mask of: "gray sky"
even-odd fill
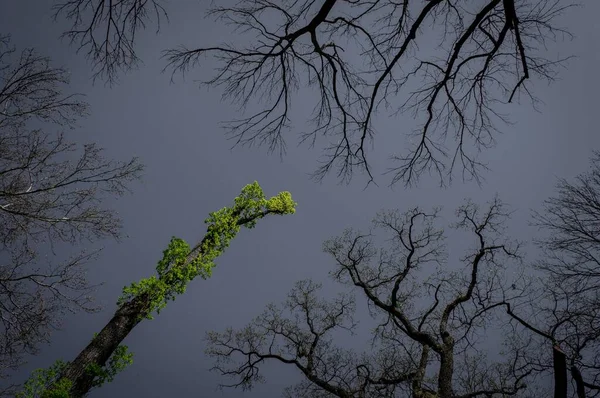
[[[209,212],[230,204],[243,186],[257,179],[268,196],[288,189],[299,204],[295,216],[274,217],[261,221],[256,229],[240,233],[224,256],[220,258],[211,280],[192,282],[187,293],[171,303],[155,320],[140,324],[125,342],[135,354],[133,366],[117,376],[116,381],[89,395],[94,398],[143,396],[148,398],[170,396],[275,397],[299,376],[293,369],[266,367],[267,383],[246,394],[238,390],[214,391],[218,383],[226,380],[207,370],[213,362],[203,354],[205,331],[244,326],[270,302],[281,302],[296,280],[309,277],[334,288],[326,276],[332,261],[321,251],[322,241],[350,226],[366,227],[378,209],[443,206],[450,212],[467,196],[482,204],[497,193],[518,212],[509,225],[516,238],[529,239],[534,231],[526,226],[530,209],[552,194],[556,176],[570,178],[586,169],[592,149],[600,149],[597,124],[600,56],[597,16],[600,12],[600,1],[584,0],[584,7],[571,10],[563,22],[577,38],[558,46],[559,55],[577,55],[551,87],[540,81],[534,87],[536,95],[544,101],[537,114],[527,102],[505,108],[516,125],[504,127],[497,146],[484,155],[491,168],[482,187],[457,181],[448,189],[440,190],[435,181],[425,177],[416,189],[387,188],[388,177],[379,175],[387,164],[375,160],[378,153],[383,160],[389,153],[387,148],[402,146],[403,138],[395,129],[402,119],[378,120],[378,133],[373,154],[379,187],[372,186],[363,192],[364,181],[358,179],[347,187],[328,177],[322,185],[310,181],[306,173],[313,171],[318,151],[296,146],[295,133],[289,134],[288,157],[266,156],[265,148],[231,148],[217,123],[232,117],[237,108],[220,101],[219,89],[199,89],[192,79],[201,75],[198,70],[170,85],[168,74],[159,74],[165,63],[159,58],[161,50],[181,44],[210,44],[218,37],[235,40],[228,29],[202,17],[208,1],[172,1],[168,6],[170,21],[159,36],[148,30],[139,36],[138,51],[145,64],[122,78],[121,84],[112,88],[92,84],[89,64],[58,38],[62,27],[51,22],[49,6],[40,6],[43,2],[7,0],[0,3],[0,33],[11,33],[15,46],[32,46],[72,72],[71,91],[85,93],[92,108],[92,116],[81,122],[81,128],[67,135],[76,142],[96,142],[106,149],[107,158],[126,159],[138,155],[147,166],[143,183],[134,186],[134,194],[109,204],[119,210],[129,237],[121,243],[106,242],[102,258],[88,267],[92,282],[105,282],[96,295],[105,308],[100,314],[68,316],[63,330],[54,334],[53,341],[18,374],[20,378],[33,369],[50,365],[56,358],[72,359],[112,315],[122,286],[150,275],[172,234],[194,243],[205,233],[203,221]],[[463,253],[454,253],[449,240],[450,256],[459,257]]]

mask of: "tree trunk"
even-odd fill
[[[75,359],[75,360],[69,363],[62,375],[62,377],[68,378],[73,384],[70,391],[69,397],[78,398],[83,396],[88,393],[92,386],[94,376],[86,371],[89,365],[95,364],[104,366],[109,358],[120,344],[133,329],[147,314],[147,307],[148,299],[147,294],[134,298],[117,309],[114,316],[101,331]]]
[[[567,398],[567,375],[566,356],[564,352],[562,351],[558,345],[553,345],[553,352],[554,376],[555,383],[554,394],[554,398]]]
[[[585,398],[585,388],[583,379],[581,374],[577,367],[574,364],[571,368],[571,372],[572,376],[576,383],[577,389],[577,394],[578,398]]]
[[[452,398],[454,395],[452,386],[453,370],[454,361],[452,348],[445,348],[440,357],[440,367],[438,379],[438,390],[439,398]]]
[[[193,264],[191,269],[185,269],[190,264],[206,250],[210,253],[206,260],[210,262],[224,251],[238,231],[241,226],[253,227],[258,220],[269,214],[293,214],[295,203],[291,199],[289,192],[282,192],[264,203],[264,196],[258,182],[243,187],[242,194],[235,199],[235,205],[230,212],[221,213],[225,208],[215,213],[211,213],[211,218],[206,220],[209,224],[206,235],[185,257],[183,264],[179,264],[179,254],[175,252],[175,263],[169,265],[175,267],[183,267],[188,275],[182,280],[161,268],[162,272],[157,268],[160,280],[165,276],[169,295],[180,294],[177,283],[187,283],[202,273]],[[104,367],[117,348],[133,329],[156,308],[156,304],[151,304],[155,299],[153,291],[143,293],[137,293],[127,302],[119,306],[114,315],[101,331],[79,354],[74,361],[70,362],[60,376],[59,380],[63,378],[67,379],[72,383],[69,393],[69,398],[79,398],[87,394],[94,385],[95,374],[88,372],[90,365]],[[159,292],[164,300],[168,299],[164,292]],[[176,286],[170,285],[174,279]],[[235,220],[235,224],[231,224],[231,219]],[[244,217],[240,218],[243,213]]]

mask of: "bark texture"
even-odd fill
[[[93,364],[104,366],[112,354],[137,324],[141,322],[147,314],[148,304],[148,295],[142,295],[132,299],[124,304],[116,311],[114,316],[93,340],[80,353],[67,367],[62,376],[72,381],[73,383],[69,396],[73,398],[83,397],[93,386],[93,375],[86,371],[87,367]]]

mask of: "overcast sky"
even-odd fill
[[[104,325],[115,311],[115,301],[124,285],[150,275],[172,235],[194,242],[206,231],[203,222],[208,213],[229,204],[245,184],[257,180],[269,196],[288,189],[299,204],[295,216],[273,217],[261,221],[255,230],[243,230],[219,262],[210,281],[193,281],[186,294],[173,302],[155,320],[141,323],[125,342],[135,354],[133,366],[117,376],[116,381],[89,395],[94,398],[143,396],[148,398],[171,396],[275,397],[299,375],[291,369],[268,367],[267,383],[246,394],[239,390],[214,391],[219,382],[227,381],[208,371],[213,362],[203,354],[205,331],[244,326],[270,302],[281,302],[296,280],[310,277],[331,287],[327,274],[333,264],[321,250],[322,241],[350,226],[365,227],[379,209],[444,206],[447,215],[467,197],[483,204],[497,193],[518,212],[509,225],[516,238],[530,239],[534,230],[526,226],[529,212],[551,194],[557,177],[570,178],[587,169],[592,149],[600,149],[597,94],[600,88],[599,1],[583,0],[584,7],[571,10],[561,23],[570,28],[576,39],[558,46],[559,55],[576,55],[552,86],[537,82],[533,89],[543,102],[538,113],[526,102],[505,108],[515,125],[502,127],[497,147],[484,154],[491,168],[482,187],[457,181],[449,188],[441,191],[434,180],[425,177],[417,188],[387,188],[388,177],[378,176],[387,164],[382,161],[389,153],[389,148],[401,147],[404,138],[397,133],[401,118],[379,120],[373,156],[379,184],[363,191],[364,183],[360,178],[347,187],[328,177],[322,185],[308,180],[319,152],[296,146],[296,136],[289,134],[289,154],[281,162],[278,156],[267,156],[265,148],[231,148],[217,123],[232,117],[236,108],[220,100],[220,90],[199,89],[192,79],[201,75],[197,72],[170,85],[169,75],[159,73],[165,65],[159,51],[181,44],[209,44],[213,38],[236,40],[227,28],[202,18],[209,1],[178,0],[168,3],[170,21],[156,37],[151,30],[141,34],[138,49],[144,64],[137,70],[123,76],[119,85],[108,89],[101,84],[92,85],[90,67],[82,55],[58,39],[64,27],[51,22],[50,2],[5,0],[0,3],[0,33],[10,33],[17,48],[32,47],[72,71],[71,91],[85,93],[93,114],[81,123],[81,128],[67,134],[70,139],[80,143],[95,142],[106,149],[106,157],[124,160],[137,155],[147,167],[143,183],[134,185],[134,194],[109,204],[121,213],[128,236],[122,243],[106,242],[102,257],[88,268],[91,282],[105,282],[97,291],[97,299],[105,306],[101,313],[92,315],[80,314],[66,318],[63,331],[55,332],[51,343],[18,374],[20,380],[33,369],[50,365],[56,358],[71,360]],[[450,256],[458,257],[463,253],[453,253],[450,239]],[[203,70],[210,70],[210,59]]]

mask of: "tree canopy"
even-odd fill
[[[91,301],[90,291],[92,287],[85,277],[84,264],[96,257],[97,252],[81,251],[66,259],[39,256],[42,252],[51,253],[59,243],[77,245],[105,237],[120,238],[121,220],[115,213],[100,202],[107,197],[118,197],[128,191],[128,185],[140,177],[143,167],[136,158],[123,162],[104,159],[101,149],[94,144],[78,145],[67,140],[62,131],[56,134],[48,132],[54,129],[75,129],[78,122],[89,113],[89,108],[80,95],[65,94],[70,77],[66,69],[53,66],[51,59],[30,48],[19,51],[11,45],[10,36],[0,36],[0,378],[5,378],[7,373],[22,364],[24,355],[36,352],[42,342],[48,341],[50,331],[57,326],[63,312],[80,310],[93,311],[98,309]]]
[[[518,241],[513,240],[505,225],[512,213],[496,196],[484,209],[469,200],[456,210],[456,222],[449,225],[457,234],[460,229],[469,233],[472,246],[461,258],[444,243],[445,233],[439,225],[439,209],[427,211],[415,207],[403,213],[396,210],[378,212],[369,231],[350,229],[324,243],[324,251],[331,256],[332,269],[329,275],[336,281],[351,287],[367,302],[371,316],[376,322],[370,346],[363,351],[343,348],[335,343],[342,333],[355,330],[355,297],[347,292],[329,301],[319,297],[321,285],[310,280],[298,281],[283,305],[271,305],[245,328],[207,333],[207,354],[216,360],[215,371],[233,381],[222,386],[249,389],[266,379],[261,369],[269,361],[296,367],[304,381],[285,390],[288,397],[410,397],[414,398],[537,397],[551,397],[549,378],[554,377],[554,398],[600,396],[600,367],[598,363],[600,336],[599,285],[594,282],[600,269],[596,253],[599,247],[597,221],[600,214],[600,164],[597,153],[591,160],[591,170],[581,174],[573,181],[559,180],[556,195],[547,200],[543,210],[534,214],[535,224],[541,229],[537,243],[543,250],[537,262],[525,256]],[[492,341],[502,341],[501,349]]]
[[[398,134],[406,138],[404,147],[392,148],[389,154],[391,183],[415,184],[423,173],[434,173],[442,185],[449,184],[457,171],[465,179],[480,181],[482,171],[488,168],[479,154],[494,145],[501,125],[509,121],[507,104],[526,99],[536,106],[534,84],[540,81],[553,81],[567,57],[554,57],[549,47],[551,43],[569,36],[568,30],[560,26],[560,16],[575,4],[569,1],[547,0],[488,0],[481,2],[436,0],[399,2],[387,0],[361,1],[342,0],[300,1],[243,0],[238,2],[220,2],[208,11],[208,15],[242,33],[233,43],[216,43],[209,40],[166,50],[167,70],[184,74],[202,65],[205,58],[210,57],[220,63],[212,78],[200,80],[207,85],[222,87],[224,98],[249,109],[244,116],[226,122],[227,132],[236,145],[264,145],[271,152],[285,153],[287,131],[298,130],[301,142],[314,146],[318,141],[324,157],[312,176],[319,180],[334,172],[340,180],[349,182],[355,171],[365,172],[369,184],[377,178],[368,153],[378,134]],[[161,1],[138,1],[72,0],[56,2],[56,18],[69,20],[73,25],[64,33],[92,62],[97,76],[113,83],[120,73],[136,65],[135,34],[149,23],[159,23],[168,13]],[[307,130],[293,129],[296,105],[307,98],[315,105]],[[384,117],[412,116],[415,126],[404,127],[404,121],[394,132],[382,131],[377,125],[377,116]]]

